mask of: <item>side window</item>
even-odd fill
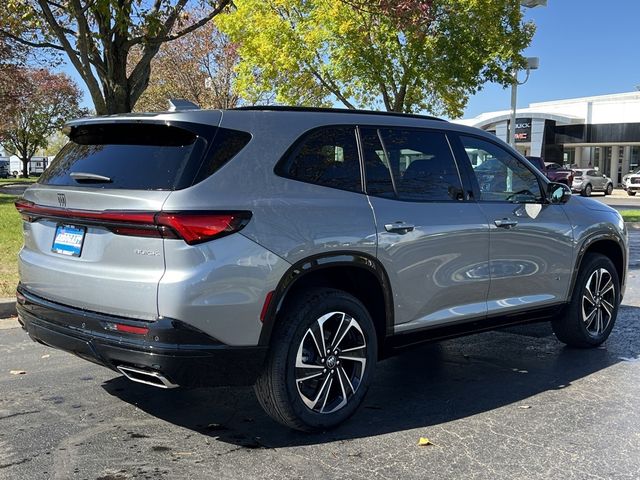
[[[464,148],[469,158],[480,188],[480,200],[487,201],[507,201],[515,203],[529,203],[542,201],[542,197],[539,183],[536,175],[519,160],[508,152],[492,143],[473,137],[460,136]]]
[[[362,129],[363,148],[368,194],[395,198],[408,201],[449,201],[462,199],[462,187],[458,171],[447,140],[443,133],[424,130],[411,129],[382,128],[378,129]]]
[[[288,156],[282,159],[276,168],[276,173],[282,176],[305,182],[351,191],[362,191],[359,161],[356,142],[355,131],[353,127],[328,127],[315,130],[301,138]]]

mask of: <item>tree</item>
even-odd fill
[[[151,61],[164,43],[175,40],[205,25],[227,7],[231,0],[9,0],[0,15],[0,34],[32,48],[41,48],[64,53],[86,84],[98,114],[108,114],[130,112],[148,85]],[[183,27],[185,8],[191,5],[197,5],[205,9],[202,16]],[[132,69],[127,69],[128,57],[133,47],[141,49],[141,55]]]
[[[25,53],[22,49],[18,48],[4,37],[0,35],[0,130],[6,128],[8,119],[12,118],[15,113],[19,100],[23,95],[26,84],[26,79],[24,76],[22,67],[25,60]]]
[[[511,82],[510,70],[524,62],[520,52],[530,43],[534,29],[532,24],[523,22],[518,0],[403,0],[399,2],[388,0],[236,0],[235,10],[218,17],[215,22],[239,47],[238,87],[241,95],[249,100],[267,91],[274,91],[278,102],[302,105],[326,106],[339,102],[348,108],[383,108],[389,111],[414,112],[425,110],[454,117],[461,115],[469,96],[479,90],[486,81],[494,81],[506,84]]]
[[[47,147],[48,139],[53,132],[60,129],[71,118],[80,116],[85,112],[79,107],[78,100],[82,94],[76,84],[65,74],[55,74],[43,69],[26,69],[22,72],[27,80],[27,85],[16,109],[14,116],[0,133],[0,141],[7,152],[18,156],[23,165],[23,176],[28,176],[28,164],[37,149]]]
[[[151,73],[149,85],[136,104],[136,111],[151,111],[166,110],[170,98],[183,98],[191,101],[204,108],[232,108],[238,105],[239,99],[234,87],[236,74],[235,69],[239,59],[236,46],[211,23],[172,42],[163,45],[151,63]],[[130,58],[130,63],[135,64],[141,52],[137,51]]]

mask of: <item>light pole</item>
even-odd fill
[[[526,76],[523,82],[518,82],[518,70],[514,68],[513,73],[513,78],[511,90],[511,112],[509,128],[509,144],[515,148],[516,113],[517,97],[517,86],[526,83],[529,78],[531,70],[536,70],[539,66],[539,57],[526,57]]]
[[[517,86],[526,83],[529,77],[530,71],[538,68],[539,64],[539,59],[536,57],[528,57],[526,69],[527,75],[523,82],[518,82],[518,70],[514,69],[513,74],[513,78],[511,94],[511,112],[509,128],[509,144],[515,149],[515,134],[516,114],[517,92]],[[547,6],[547,0],[520,0],[520,5],[527,8],[533,8],[541,6]]]

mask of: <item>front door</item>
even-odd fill
[[[449,323],[484,317],[486,313],[486,300],[489,284],[488,258],[489,254],[489,231],[487,221],[478,204],[465,198],[459,173],[446,134],[442,132],[420,129],[390,128],[367,128],[360,129],[367,190],[375,215],[378,245],[377,255],[389,275],[395,302],[395,332],[399,333]]]
[[[543,182],[533,170],[521,160],[496,143],[478,137],[461,135],[455,146],[462,161],[468,161],[466,166],[477,183],[475,187],[478,203],[488,220],[490,231],[490,285],[487,304],[489,316],[528,310],[560,303],[566,300],[572,272],[573,258],[573,238],[571,225],[562,205],[553,205],[546,202],[542,188]]]

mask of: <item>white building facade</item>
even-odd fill
[[[617,187],[620,183],[623,175],[640,167],[640,91],[626,93],[535,103],[517,111],[516,130],[516,148],[525,155],[541,157],[547,162],[554,162],[579,168],[596,167],[611,178]],[[508,141],[508,129],[510,111],[501,111],[484,113],[473,119],[466,119],[458,122],[492,132],[504,141]]]

